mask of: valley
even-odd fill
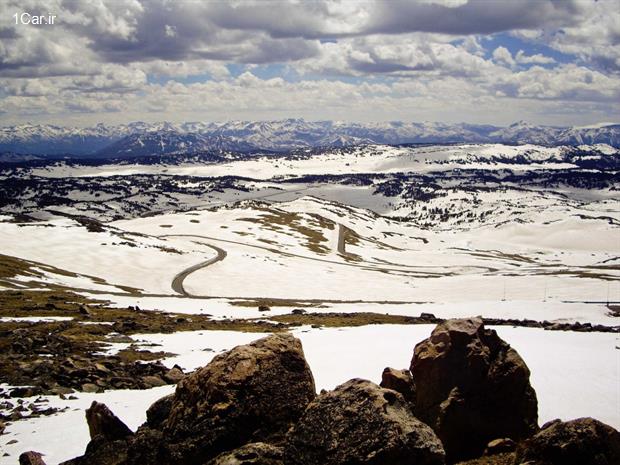
[[[19,378],[1,385],[1,417],[8,423],[0,441],[5,454],[0,463],[14,463],[19,453],[29,447],[46,452],[51,464],[81,454],[89,438],[85,423],[75,419],[94,398],[119,409],[132,429],[143,421],[141,414],[153,400],[174,390],[169,371],[175,367],[186,373],[206,364],[218,353],[271,332],[291,331],[302,340],[319,389],[331,389],[355,375],[376,380],[385,365],[407,366],[414,344],[426,337],[438,320],[479,315],[525,356],[539,397],[540,421],[589,415],[619,428],[617,396],[620,318],[620,151],[608,145],[559,146],[480,144],[401,146],[366,144],[358,146],[296,149],[277,154],[217,151],[209,154],[126,159],[25,161],[0,165],[0,285],[5,299],[0,318],[0,330],[35,342],[49,333],[59,337],[58,353],[34,350],[27,357],[13,346],[0,363],[17,363],[34,373],[35,397],[18,396]],[[88,371],[88,389],[70,377],[72,363],[98,364],[115,375]],[[70,447],[60,448],[52,422],[68,427],[74,438]],[[37,400],[56,409],[50,415],[38,414]],[[34,368],[49,362],[51,377]],[[152,372],[135,371],[140,364],[152,364]],[[136,378],[133,383],[117,381],[128,376]],[[58,304],[45,305],[54,295]]]

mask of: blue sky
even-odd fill
[[[615,0],[523,0],[516,2],[485,0],[367,0],[322,0],[298,2],[283,0],[243,0],[219,1],[113,0],[91,1],[31,0],[28,10],[56,14],[58,21],[52,26],[16,25],[12,15],[24,11],[23,2],[10,0],[0,3],[0,125],[34,122],[78,125],[143,121],[217,121],[233,119],[259,120],[295,117],[357,121],[405,120],[507,124],[519,120],[552,125],[586,125],[604,121],[620,121],[620,11]]]

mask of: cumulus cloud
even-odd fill
[[[501,63],[511,66],[515,66],[515,61],[512,56],[512,55],[508,49],[502,46],[498,46],[493,52],[492,56],[495,61]]]

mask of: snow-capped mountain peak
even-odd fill
[[[620,124],[610,124],[579,127],[557,127],[533,125],[524,121],[518,121],[507,127],[461,123],[452,124],[433,122],[418,123],[397,121],[370,123],[349,123],[341,121],[310,121],[292,118],[278,121],[233,121],[221,123],[203,122],[174,123],[165,121],[157,123],[135,122],[114,126],[101,123],[91,127],[61,127],[52,125],[24,124],[0,128],[0,152],[11,152],[41,155],[56,155],[61,154],[84,155],[100,154],[121,156],[154,151],[150,154],[218,150],[245,151],[266,150],[277,151],[324,146],[339,146],[365,144],[450,143],[478,143],[535,144],[549,146],[591,144],[607,144],[613,147],[620,147]]]

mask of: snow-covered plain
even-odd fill
[[[29,173],[36,176],[51,177],[85,177],[94,176],[103,177],[163,173],[174,175],[219,177],[224,176],[239,176],[257,179],[269,179],[275,176],[293,176],[319,174],[385,173],[408,172],[425,172],[458,168],[477,169],[510,169],[517,170],[562,169],[572,168],[576,165],[562,162],[561,155],[563,148],[559,147],[550,148],[533,145],[509,146],[498,144],[466,144],[455,146],[397,147],[382,145],[364,146],[345,152],[336,149],[321,156],[296,159],[275,159],[266,156],[215,164],[187,163],[176,166],[127,164],[121,165],[107,165],[96,167],[69,165],[62,163],[48,167],[31,169]],[[531,162],[527,164],[519,163],[516,157],[527,154]]]
[[[197,240],[226,249],[227,255],[224,260],[190,274],[185,281],[185,288],[191,295],[219,297],[272,297],[298,299],[428,302],[465,302],[486,300],[561,301],[593,301],[618,300],[620,296],[620,272],[614,264],[620,250],[620,242],[617,228],[605,219],[579,219],[580,210],[576,207],[574,216],[567,216],[566,210],[550,206],[544,210],[530,212],[530,223],[495,224],[467,230],[431,231],[378,216],[368,211],[310,197],[305,197],[293,201],[269,205],[250,203],[231,208],[166,214],[161,216],[113,222],[117,228],[149,235],[161,233],[161,224],[166,224],[170,243],[186,247]],[[356,234],[346,245],[346,254],[337,253],[332,236],[339,224]],[[604,213],[620,219],[620,213]]]
[[[620,300],[620,237],[617,224],[620,220],[620,200],[613,199],[573,205],[552,196],[525,196],[520,202],[522,212],[518,222],[508,220],[515,209],[506,208],[506,199],[489,191],[483,205],[504,205],[504,211],[493,211],[493,221],[457,228],[427,228],[381,216],[370,210],[309,196],[283,202],[250,201],[204,210],[165,214],[111,222],[100,232],[91,232],[71,219],[55,218],[35,223],[0,222],[0,240],[4,253],[79,275],[43,273],[49,282],[99,292],[125,292],[121,286],[130,286],[137,298],[173,296],[172,280],[180,273],[215,257],[217,247],[227,253],[222,260],[189,273],[182,283],[185,291],[193,296],[215,298],[274,298],[341,302],[362,301],[379,303],[412,302],[429,304],[514,301],[535,302],[542,307],[548,302],[603,302]],[[338,248],[338,230],[344,230],[344,251]],[[201,299],[198,305],[207,313],[212,313]],[[170,299],[161,310],[170,310]],[[27,282],[30,278],[17,278],[16,282]],[[487,316],[502,317],[502,312]],[[556,318],[572,317],[561,313]]]
[[[539,424],[558,417],[565,420],[586,416],[591,416],[620,429],[620,351],[616,348],[620,343],[618,335],[546,331],[528,328],[495,327],[499,335],[511,344],[521,355],[531,369],[531,382],[537,393],[539,406]],[[303,327],[293,333],[302,340],[304,352],[314,375],[317,390],[331,389],[353,377],[365,378],[378,383],[384,367],[404,368],[409,366],[415,344],[429,336],[434,325],[379,325],[353,328],[314,329]],[[132,430],[145,421],[145,411],[153,401],[171,392],[174,387],[166,386],[145,391],[110,391],[100,394],[77,394],[78,400],[62,401],[56,397],[49,397],[50,406],[62,407],[69,406],[71,410],[49,417],[43,417],[12,423],[0,440],[0,446],[10,455],[0,458],[0,464],[13,465],[22,451],[37,450],[46,454],[45,458],[50,465],[82,454],[88,441],[88,429],[83,413],[93,400],[106,403]],[[154,335],[135,335],[135,339],[145,344],[154,343],[162,344],[161,350],[175,352],[179,355],[164,361],[169,366],[177,364],[188,370],[207,364],[220,351],[260,338],[262,334],[247,334],[222,331],[198,331],[186,333]],[[15,438],[18,442],[7,446]]]

